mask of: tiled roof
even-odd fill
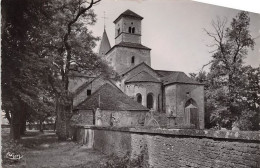
[[[146,111],[150,110],[148,109],[132,99],[122,92],[120,89],[116,88],[109,84],[105,84],[102,86],[94,93],[84,101],[78,105],[75,109],[81,109],[90,110],[94,108],[98,108],[98,107],[102,110],[131,111]]]
[[[74,93],[73,94],[74,96],[78,94],[86,87],[92,82],[96,79],[98,78],[96,77],[97,78],[92,78],[91,80],[86,82],[76,89]]]
[[[155,70],[156,73],[161,77],[163,77],[169,75],[174,72],[178,72],[177,71],[173,71],[159,70]]]
[[[107,35],[106,30],[104,30],[102,38],[99,49],[99,56],[105,55],[105,53],[111,49],[111,46]]]
[[[115,47],[122,47],[133,48],[140,49],[151,50],[151,49],[141,44],[137,43],[124,42],[120,42],[120,43],[113,46],[106,54],[113,50]]]
[[[142,49],[151,50],[151,49],[139,43],[124,42],[122,42],[114,46],[119,46],[133,48],[137,48]]]
[[[160,83],[160,81],[152,76],[148,73],[144,71],[141,72],[136,75],[125,81],[125,83],[138,82],[153,82]]]
[[[136,68],[143,65],[151,69],[152,71],[153,69],[151,67],[144,62],[142,62],[132,67],[130,67],[125,70],[121,72],[119,72],[119,75],[124,75]]]
[[[119,16],[117,19],[115,19],[114,23],[118,22],[116,21],[119,20],[122,16],[123,18],[123,16],[136,18],[141,20],[144,18],[139,15],[128,9],[129,10],[127,10],[121,14]]]
[[[199,84],[203,85],[203,84],[196,81],[187,76],[184,72],[172,71],[170,74],[168,71],[168,75],[164,76],[161,78],[163,82],[164,85],[176,83],[189,84]]]
[[[84,90],[87,86],[93,82],[95,81],[93,80],[96,80],[100,78],[102,78],[107,81],[108,81],[112,84],[114,84],[111,80],[101,75],[100,75],[96,77],[91,79],[92,80],[90,80],[86,82],[76,89],[74,93],[73,92],[73,96],[76,96],[77,95]]]

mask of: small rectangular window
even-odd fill
[[[87,93],[88,96],[91,95],[91,89],[90,91],[88,88]]]

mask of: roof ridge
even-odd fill
[[[172,72],[183,72],[181,71],[177,71],[165,70],[157,70],[159,69],[155,70],[155,71],[159,71]]]
[[[116,47],[122,47],[135,48],[147,50],[151,50],[151,48],[147,47],[140,43],[136,43],[126,42],[121,42],[117,44],[115,44],[112,48],[111,46],[110,50],[108,50],[105,54],[105,55],[109,53],[111,51]],[[131,44],[133,45],[128,45]]]
[[[138,64],[125,72],[120,75],[126,75],[124,74],[128,73],[134,69],[142,65],[143,64],[152,70],[155,71],[153,68],[148,65],[144,62],[142,62]],[[155,72],[155,73],[156,73],[157,72]]]
[[[89,81],[84,83],[76,89],[74,93],[73,94],[73,98],[75,96],[85,88],[85,86],[87,86],[93,81],[98,77],[96,77],[94,78]]]
[[[73,97],[79,94],[79,92],[81,92],[84,88],[90,84],[95,80],[100,78],[104,78],[102,79],[107,80],[112,84],[117,87],[111,80],[112,79],[107,78],[107,79],[101,74],[96,77],[90,80],[90,81],[83,84],[78,88],[76,89],[73,95]]]
[[[146,81],[144,79],[146,79],[146,77],[151,78],[149,82],[161,82],[161,81],[146,71],[144,70],[143,70],[138,73],[134,75],[125,81],[126,82],[132,82],[130,81],[134,79],[134,78],[138,78],[138,76],[144,74],[142,75],[146,75],[144,76],[143,77],[143,81]],[[135,79],[134,81],[136,80],[137,81],[139,80]],[[141,82],[142,80],[138,81]]]
[[[143,17],[134,12],[129,9],[126,10],[122,13],[115,19],[113,23],[116,23],[117,19],[118,20],[123,16],[125,16],[137,18],[141,20],[143,19]]]
[[[146,71],[142,71],[134,75],[127,80],[125,81],[128,81],[140,74],[140,73],[145,72],[148,74]]]

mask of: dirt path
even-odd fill
[[[22,138],[21,142],[24,148],[22,161],[18,164],[14,165],[3,165],[3,168],[19,167],[20,168],[24,167],[25,168],[94,168],[99,167],[100,163],[104,163],[108,158],[108,157],[98,152],[91,149],[87,149],[86,147],[71,141],[65,142],[58,142],[55,132],[47,132],[47,131],[43,134],[36,134],[32,132],[27,133],[28,135]]]

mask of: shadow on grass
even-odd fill
[[[1,133],[2,131],[2,139],[1,143],[2,147],[1,156],[2,154],[2,163],[4,167],[8,167],[8,165],[16,165],[18,166],[21,162],[21,160],[12,160],[7,158],[6,156],[8,152],[14,154],[23,154],[28,149],[34,149],[38,148],[42,144],[47,144],[45,143],[51,144],[57,142],[57,138],[55,132],[53,131],[46,131],[46,133],[41,133],[38,131],[27,131],[24,136],[22,136],[20,140],[15,140],[15,141],[10,138],[10,129],[8,128],[2,128]]]
[[[24,146],[22,147],[29,148],[34,148],[43,144],[52,144],[58,142],[58,139],[55,132],[53,131],[45,131],[44,133],[38,132],[26,132],[26,135],[21,138],[20,143]]]

